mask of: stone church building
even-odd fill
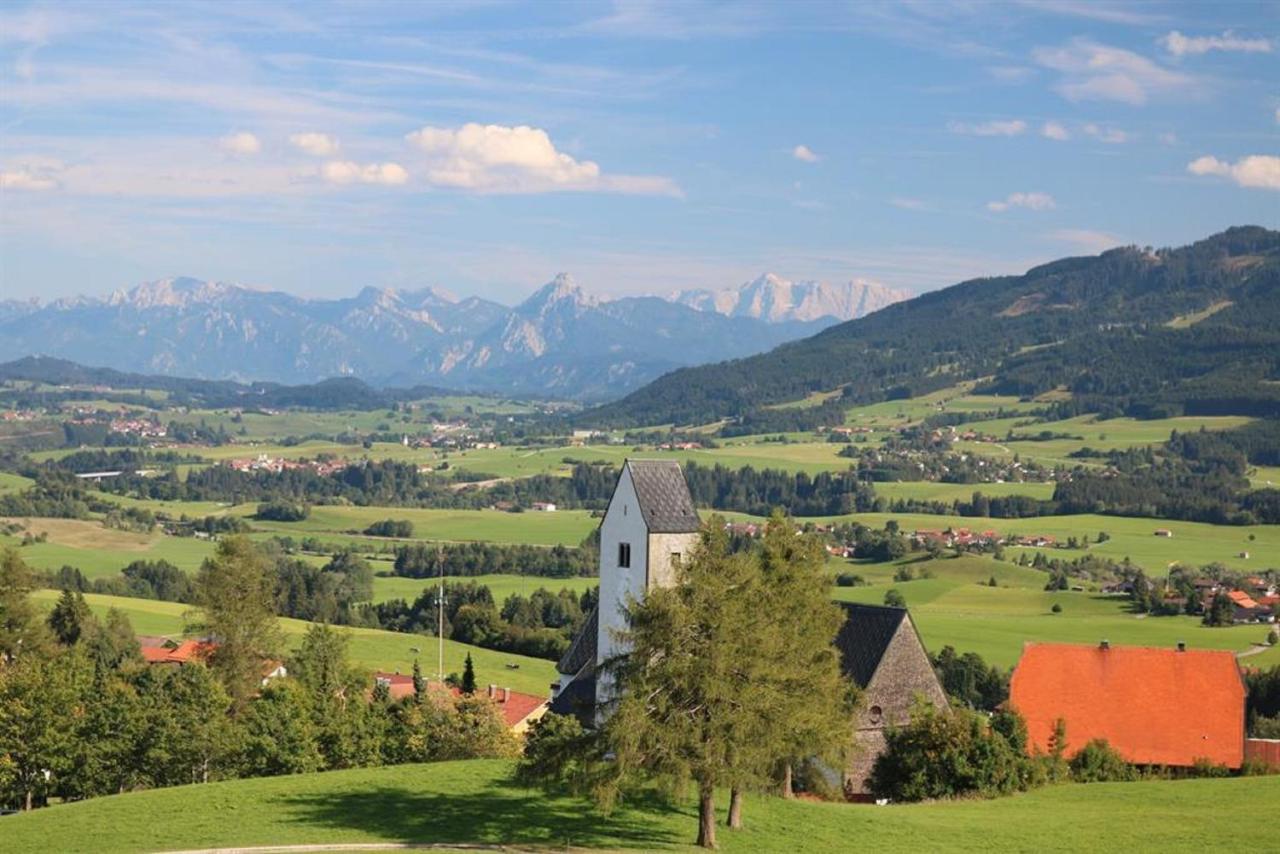
[[[676,562],[694,550],[699,538],[700,521],[678,462],[663,460],[627,460],[600,526],[599,604],[557,665],[559,677],[550,706],[552,712],[576,715],[588,725],[596,721],[596,709],[609,697],[612,689],[601,665],[622,652],[615,634],[625,627],[624,607],[629,599],[640,599],[648,589],[673,585]],[[906,609],[842,603],[847,616],[835,640],[844,673],[862,689],[864,699],[855,728],[856,753],[845,775],[845,791],[856,800],[866,797],[865,779],[884,746],[884,728],[906,722],[917,695],[942,708],[948,702]]]

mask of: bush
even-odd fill
[[[883,600],[883,604],[890,607],[906,608],[906,601],[902,593],[895,588],[887,591]]]
[[[865,579],[860,575],[852,573],[841,573],[836,576],[836,585],[840,587],[851,587],[862,586],[866,584]]]
[[[291,522],[303,521],[309,517],[310,507],[302,503],[284,500],[274,500],[258,504],[255,518],[266,521]]]
[[[1130,781],[1137,778],[1137,771],[1104,739],[1092,739],[1071,759],[1070,766],[1073,778],[1080,783]]]
[[[517,765],[515,775],[517,781],[524,785],[538,785],[553,790],[586,791],[595,761],[598,757],[598,738],[583,729],[576,717],[549,712],[531,725],[526,737],[522,758]]]
[[[1028,788],[1036,776],[1032,761],[1013,747],[1007,739],[974,713],[958,709],[940,710],[920,704],[913,712],[910,724],[885,730],[886,749],[877,759],[869,779],[869,786],[875,797],[903,801],[915,801],[975,794],[989,797]]]
[[[1054,603],[1051,608],[1051,612],[1055,614],[1062,613],[1063,609],[1060,603]]]
[[[402,538],[410,538],[413,534],[413,523],[408,520],[400,520],[386,519],[371,524],[364,530],[364,534],[371,536]]]

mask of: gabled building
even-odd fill
[[[599,605],[557,667],[559,677],[552,706],[554,711],[584,715],[588,697],[595,706],[609,698],[611,687],[600,665],[625,651],[617,641],[617,633],[625,629],[625,609],[629,601],[639,601],[650,588],[671,586],[675,581],[675,569],[681,558],[689,554],[697,543],[701,522],[678,462],[665,460],[629,460],[624,464],[600,527]]]
[[[1105,641],[1097,646],[1047,643],[1028,643],[1011,679],[1009,705],[1027,720],[1029,749],[1048,753],[1056,720],[1066,722],[1066,756],[1071,757],[1092,739],[1104,739],[1126,759],[1133,764],[1190,767],[1200,760],[1239,769],[1245,754],[1245,690],[1235,656],[1230,652],[1159,648],[1112,646]]]
[[[907,609],[868,605],[841,603],[847,617],[834,642],[840,653],[842,670],[863,692],[855,726],[855,751],[844,774],[846,794],[859,801],[869,798],[866,782],[877,759],[886,747],[884,729],[909,722],[911,711],[918,698],[940,709],[947,709],[948,701]]]

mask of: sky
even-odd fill
[[[792,279],[863,280],[919,291],[1121,245],[1178,246],[1239,223],[1280,227],[1280,3],[1185,3],[1057,0],[876,3],[446,2],[430,3],[8,3],[0,8],[0,298],[43,299],[105,292],[182,274],[317,297],[348,296],[364,287],[433,288],[514,303],[563,270],[592,292],[615,295],[735,286],[768,270]]]

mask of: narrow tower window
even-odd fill
[[[618,550],[618,566],[621,568],[629,568],[631,565],[631,545],[628,543],[619,543]]]

